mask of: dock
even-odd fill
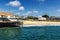
[[[20,27],[20,25],[23,25],[23,22],[16,22],[4,21],[0,21],[0,27]]]

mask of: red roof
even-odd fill
[[[13,13],[5,12],[0,12],[0,15],[7,16],[13,16],[14,14]]]

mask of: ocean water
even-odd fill
[[[31,26],[33,27],[28,27],[16,28],[0,28],[0,40],[60,40],[60,26],[48,26],[40,27],[34,26],[36,27]]]

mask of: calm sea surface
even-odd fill
[[[60,40],[60,26],[50,26],[40,27],[34,26],[36,27],[31,26],[33,27],[29,27],[17,28],[0,28],[0,40]]]

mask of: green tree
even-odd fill
[[[47,18],[48,18],[50,17],[46,14],[44,15],[41,16]]]
[[[33,16],[28,16],[27,19],[33,19]]]
[[[29,16],[26,18],[29,19],[38,20],[38,18],[37,17]]]

